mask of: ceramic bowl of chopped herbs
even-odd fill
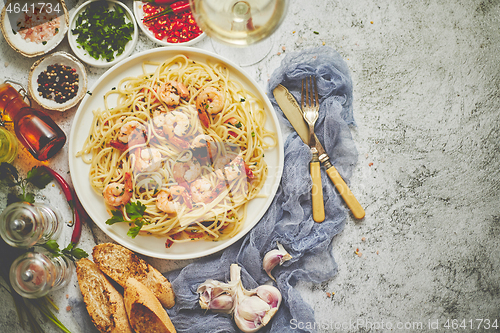
[[[70,21],[68,33],[68,38],[71,49],[79,59],[88,64],[97,67],[109,67],[128,57],[133,51],[136,45],[138,38],[138,29],[133,14],[127,6],[120,1],[112,0],[103,1],[101,0],[92,0],[86,2],[76,9]]]

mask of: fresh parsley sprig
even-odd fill
[[[118,210],[112,210],[112,217],[106,221],[106,224],[111,225],[121,222],[133,223],[134,225],[130,227],[129,231],[127,233],[128,237],[134,238],[138,235],[143,225],[148,223],[143,216],[146,209],[145,205],[138,201],[139,202],[130,202],[125,205],[125,211],[128,218],[127,220],[122,211]]]
[[[37,167],[33,167],[27,174],[26,178],[20,177],[16,168],[8,163],[4,162],[0,164],[0,182],[10,187],[19,187],[22,192],[17,194],[11,193],[8,194],[7,206],[16,202],[23,201],[33,203],[35,202],[35,198],[34,193],[28,191],[28,183],[42,190],[47,184],[51,182],[52,178],[43,168]]]
[[[69,243],[66,248],[60,250],[58,243],[54,240],[50,240],[41,246],[46,249],[56,257],[59,256],[65,256],[71,260],[74,261],[78,260],[82,258],[87,258],[89,253],[80,248],[75,248],[73,243]]]

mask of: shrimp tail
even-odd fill
[[[202,124],[205,128],[208,128],[210,125],[210,119],[208,115],[208,112],[205,110],[199,108],[197,109],[199,118]]]
[[[132,198],[133,192],[133,186],[132,177],[131,173],[127,172],[124,176],[124,191],[122,201],[122,205],[126,205],[130,200]]]

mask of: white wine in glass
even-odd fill
[[[235,47],[241,47],[240,53],[244,54],[253,58],[254,63],[260,61],[259,57],[255,52],[265,53],[264,56],[269,52],[268,47],[262,43],[251,48],[247,47],[263,40],[270,36],[279,26],[284,19],[288,3],[288,0],[190,0],[191,8],[194,16],[201,29],[215,41]]]

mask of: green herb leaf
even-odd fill
[[[313,33],[318,35],[320,33],[317,31],[313,31]]]
[[[26,202],[34,204],[33,203],[35,202],[35,198],[33,193],[27,192],[29,193],[26,193],[18,195],[19,200],[22,201]]]
[[[112,210],[112,217],[105,222],[106,224],[111,225],[112,225],[119,222],[125,222],[122,212],[119,210]]]
[[[49,240],[42,246],[44,247],[51,252],[59,252],[59,246],[57,242],[58,241],[53,240]]]
[[[130,202],[125,205],[125,208],[128,216],[133,220],[142,218],[146,209],[145,205],[138,201],[139,202],[133,203],[135,202]]]
[[[3,161],[0,165],[0,181],[2,181],[6,182],[8,186],[13,186],[19,180],[19,176],[17,170],[14,166],[9,163]]]
[[[52,178],[43,168],[39,167],[33,167],[27,174],[26,181],[41,189],[43,188],[52,181]]]
[[[79,248],[78,248],[71,250],[71,254],[77,259],[86,258],[90,255],[87,252]]]
[[[135,224],[135,226],[130,228],[127,233],[127,237],[128,236],[132,238],[135,238],[139,233],[144,223],[136,221]]]

